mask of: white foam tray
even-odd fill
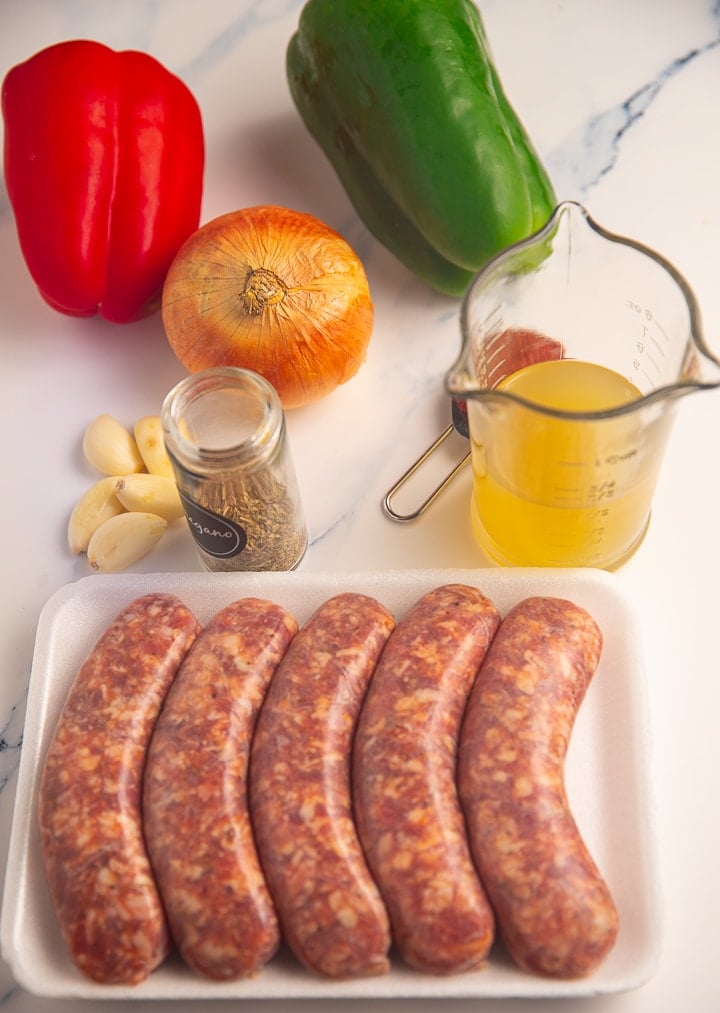
[[[113,999],[325,998],[349,997],[559,997],[621,992],[641,986],[655,971],[660,949],[660,923],[646,691],[647,661],[641,616],[616,576],[593,570],[419,570],[361,573],[209,574],[205,573],[90,576],[62,588],[45,605],[37,631],[0,926],[0,947],[19,985],[41,996]],[[503,613],[527,595],[548,594],[568,598],[590,610],[602,628],[605,640],[601,662],[576,721],[567,761],[567,787],[576,820],[611,889],[619,911],[620,929],[615,948],[595,975],[579,981],[555,981],[532,976],[515,967],[497,943],[485,970],[441,978],[414,972],[395,960],[389,974],[368,980],[328,981],[305,971],[289,953],[280,953],[252,980],[218,984],[193,973],[173,955],[143,983],[133,987],[99,985],[85,979],[72,965],[60,938],[43,875],[36,818],[38,781],[48,743],[73,676],[105,626],[136,596],[158,588],[179,595],[203,622],[234,599],[250,594],[268,597],[291,610],[301,624],[324,599],[350,589],[374,595],[399,617],[419,596],[434,587],[452,580],[478,586]]]

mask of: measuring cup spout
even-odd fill
[[[697,376],[698,387],[712,389],[720,387],[720,362],[707,347],[702,339],[696,341],[696,346],[698,355]]]

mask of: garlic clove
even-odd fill
[[[149,415],[138,419],[134,425],[134,438],[146,468],[150,474],[173,478],[173,469],[165,448],[161,417],[156,415]]]
[[[149,553],[159,540],[167,527],[167,520],[153,513],[132,511],[116,515],[99,526],[90,539],[87,550],[88,562],[93,569],[101,573],[109,573],[122,571]]]
[[[108,476],[115,476],[141,472],[145,466],[133,436],[117,419],[106,413],[98,416],[88,425],[84,433],[82,442],[83,452],[89,463],[98,470]]]
[[[82,495],[73,508],[68,521],[67,536],[68,545],[72,553],[78,554],[85,551],[92,535],[103,522],[124,511],[124,507],[115,494],[115,484],[118,477],[112,476],[103,478],[94,484]]]
[[[118,477],[115,481],[114,490],[118,500],[126,510],[155,513],[170,522],[183,516],[184,510],[174,479],[149,473],[140,473]]]

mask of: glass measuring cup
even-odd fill
[[[568,201],[559,205],[544,229],[500,254],[477,277],[466,294],[461,313],[462,350],[445,379],[448,392],[467,401],[473,473],[471,520],[475,538],[488,555],[500,565],[617,568],[639,548],[649,523],[651,503],[679,397],[720,386],[720,364],[705,345],[698,305],[688,284],[669,262],[644,245],[602,229],[579,203]]]

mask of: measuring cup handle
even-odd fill
[[[417,459],[404,473],[385,495],[382,504],[385,512],[394,521],[403,523],[411,521],[422,515],[459,472],[470,459],[470,451],[463,457],[452,470],[417,508],[409,513],[401,513],[395,510],[392,504],[392,499],[395,495],[441,445],[453,431],[455,427],[451,424],[440,435]]]

